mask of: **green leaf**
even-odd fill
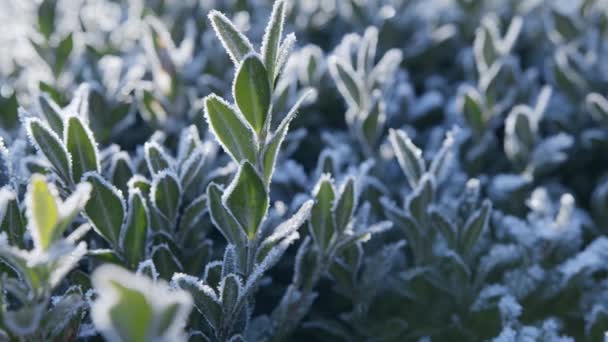
[[[244,161],[241,165],[237,174],[230,185],[223,194],[222,201],[245,230],[249,239],[254,239],[261,224],[267,212],[269,204],[269,197],[264,183],[252,164]]]
[[[271,87],[268,81],[268,74],[266,69],[259,57],[255,54],[249,54],[243,60],[238,69],[233,87],[233,92],[236,103],[242,113],[246,119],[251,125],[258,135],[261,133],[268,116],[271,102]]]
[[[336,56],[332,56],[329,60],[329,70],[340,92],[345,99],[349,107],[360,109],[364,108],[364,98],[363,83],[360,78],[355,72],[350,65],[347,64]]]
[[[160,276],[164,279],[169,279],[177,272],[181,272],[183,268],[180,262],[168,244],[161,244],[154,247],[151,252],[151,257],[157,269]]]
[[[236,67],[247,54],[253,51],[253,47],[247,38],[240,32],[236,28],[230,20],[221,13],[213,9],[209,14],[209,18],[216,34],[220,40],[228,54]]]
[[[224,316],[230,317],[234,312],[240,299],[241,289],[241,283],[240,278],[234,274],[230,274],[222,279],[221,286],[221,292],[220,296],[221,298],[222,308],[224,312]]]
[[[44,36],[46,40],[50,40],[49,39],[54,30],[55,23],[56,5],[57,0],[43,0],[38,9],[38,27],[40,32]]]
[[[469,255],[472,251],[481,234],[485,229],[487,228],[492,207],[491,201],[485,200],[482,205],[482,207],[473,213],[469,218],[464,226],[461,240],[462,246],[462,250],[465,254]]]
[[[211,326],[215,329],[219,328],[222,314],[222,308],[215,292],[211,287],[203,283],[197,279],[191,276],[183,274],[175,274],[172,279],[172,283],[174,283],[181,289],[189,292],[193,298],[195,307],[207,320]]]
[[[124,256],[131,268],[136,268],[140,261],[144,260],[149,219],[148,212],[145,201],[139,189],[132,189],[129,194],[128,207],[129,207],[126,221],[121,232],[121,245]]]
[[[36,148],[44,154],[51,164],[56,172],[63,181],[69,184],[71,180],[70,165],[69,161],[70,159],[68,151],[59,138],[48,126],[38,119],[34,118],[28,118],[26,121],[26,127],[31,141]]]
[[[420,181],[415,189],[408,197],[407,208],[411,216],[415,218],[418,223],[425,224],[427,220],[428,212],[434,197],[435,187],[434,180],[431,175],[425,174]]]
[[[55,66],[53,71],[55,75],[60,75],[63,70],[66,63],[73,48],[73,40],[71,32],[62,40],[61,40],[59,44],[55,50]]]
[[[44,92],[48,94],[52,99],[54,101],[60,106],[68,104],[67,103],[67,101],[64,95],[57,89],[51,85],[40,80],[39,84],[39,88],[41,92]]]
[[[88,126],[83,123],[79,117],[73,116],[67,119],[64,136],[64,138],[68,151],[72,157],[71,167],[73,182],[79,182],[83,174],[89,171],[99,172],[100,167],[97,147],[93,135]]]
[[[144,146],[144,150],[146,162],[147,163],[150,174],[154,175],[164,170],[170,169],[171,163],[170,158],[159,144],[153,141],[149,142],[146,142]]]
[[[186,190],[191,189],[192,185],[196,191],[199,188],[199,184],[196,183],[200,181],[203,167],[205,164],[206,159],[206,155],[200,150],[196,150],[181,164],[180,180],[182,187]]]
[[[451,249],[456,249],[456,231],[452,224],[438,211],[434,210],[431,213],[431,220],[435,228],[444,238],[448,244]]]
[[[97,173],[90,172],[83,175],[83,180],[91,183],[93,189],[91,197],[85,207],[86,214],[92,223],[95,230],[98,233],[114,247],[118,249],[119,243],[120,232],[125,215],[125,207],[124,200],[119,190],[105,180]]]
[[[263,154],[264,176],[265,182],[269,184],[273,174],[279,150],[286,135],[291,121],[295,118],[302,103],[313,91],[308,91],[303,94],[281,122],[271,138],[269,140],[264,149]]]
[[[96,269],[92,277],[92,282],[98,297],[93,303],[91,309],[91,316],[97,329],[106,339],[139,342],[164,340],[168,341],[181,339],[184,333],[182,325],[189,315],[192,305],[192,298],[187,292],[179,290],[171,291],[166,283],[161,281],[156,282],[143,275],[135,275],[118,266],[112,265],[104,265]]]
[[[361,130],[364,137],[367,143],[371,147],[375,147],[376,144],[382,132],[386,116],[385,113],[385,104],[381,99],[377,99],[373,104],[369,112],[361,124]]]
[[[239,223],[230,211],[223,205],[221,197],[222,195],[222,189],[217,184],[213,183],[207,187],[207,196],[209,203],[208,205],[212,220],[214,224],[220,231],[228,241],[240,247],[245,245],[246,237],[244,228]]]
[[[16,128],[19,123],[19,118],[18,111],[19,105],[17,99],[16,92],[13,91],[11,95],[7,97],[0,95],[0,113],[3,113],[0,116],[0,126],[6,130],[10,130]]]
[[[182,190],[180,186],[178,178],[174,173],[167,171],[163,171],[158,173],[153,180],[151,192],[151,200],[156,210],[159,211],[170,224],[174,224],[177,218],[179,207],[181,203],[181,196]]]
[[[311,233],[316,243],[322,251],[326,252],[331,243],[335,230],[332,214],[332,209],[334,205],[335,195],[335,191],[331,180],[327,174],[324,175],[316,186],[314,193],[315,203],[312,209],[311,216],[309,223]]]
[[[399,164],[404,172],[412,189],[416,188],[417,185],[426,169],[426,165],[422,156],[422,151],[417,147],[415,145],[404,131],[391,129],[389,132],[389,138]]]
[[[351,176],[346,181],[341,191],[338,199],[335,206],[334,212],[336,228],[341,234],[346,229],[350,221],[355,209],[356,205],[356,198],[354,180]]]
[[[465,120],[470,128],[472,129],[475,134],[480,135],[484,132],[485,128],[485,118],[483,110],[483,106],[482,97],[476,89],[470,88],[463,94],[462,112]]]
[[[64,130],[63,123],[63,111],[59,106],[51,97],[46,94],[42,94],[44,95],[39,96],[39,103],[42,113],[45,117],[51,128],[58,134],[63,135]]]
[[[0,212],[4,209],[4,214],[2,219],[0,222],[0,231],[8,233],[10,244],[24,249],[24,241],[25,223],[17,199],[17,194],[5,187],[5,188],[0,189],[0,200],[4,197],[6,201],[4,208],[0,208]]]
[[[268,79],[271,85],[273,84],[278,73],[276,70],[277,64],[277,59],[280,53],[280,48],[285,18],[285,0],[277,0],[274,4],[269,21],[266,28],[261,48],[264,64],[268,73]]]
[[[239,162],[247,160],[253,163],[256,161],[257,149],[257,139],[254,132],[245,121],[245,119],[233,108],[221,98],[214,94],[205,97],[205,114],[212,131],[224,149],[235,161]]]
[[[205,193],[203,193],[192,201],[184,210],[183,214],[181,215],[179,224],[181,232],[187,232],[198,227],[202,218],[202,216],[206,214],[208,209],[208,204],[207,197]]]
[[[130,179],[134,176],[134,172],[130,157],[127,152],[122,151],[115,154],[112,159],[112,163],[110,168],[109,177],[112,183],[121,190],[124,194],[128,193],[128,184]]]
[[[47,250],[54,240],[55,234],[55,230],[60,218],[58,203],[58,196],[57,191],[53,186],[49,186],[43,176],[39,175],[33,175],[26,196],[26,204],[28,221],[28,225],[35,247],[42,250]]]

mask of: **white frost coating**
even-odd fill
[[[288,60],[288,58],[293,50],[296,42],[296,37],[294,33],[289,33],[285,38],[280,46],[279,50],[279,54],[277,57],[277,61],[275,71],[275,77],[282,73]]]
[[[74,93],[72,100],[63,110],[63,111],[67,118],[69,116],[77,116],[82,119],[83,119],[85,124],[88,124],[89,108],[89,100],[90,86],[87,82],[80,84]]]
[[[159,274],[153,261],[151,259],[147,259],[145,260],[140,262],[136,271],[136,274],[140,275],[144,275],[147,273],[149,273],[154,281],[158,280]]]
[[[412,188],[416,188],[420,178],[426,169],[425,160],[422,157],[422,152],[411,140],[405,131],[401,130],[389,129],[389,140],[393,148],[396,157],[403,171],[407,177],[409,183]],[[405,149],[404,151],[401,147]]]
[[[378,40],[378,29],[373,26],[369,26],[365,31],[360,44],[359,48],[357,52],[356,70],[360,75],[364,76],[373,65],[374,60],[376,55],[376,51]]]
[[[203,283],[202,281],[195,277],[187,274],[181,273],[175,273],[172,278],[171,283],[172,288],[185,290],[179,285],[184,283],[203,293],[217,303],[220,304],[220,299],[214,290],[209,286]]]
[[[74,230],[66,237],[66,241],[71,242],[69,243],[75,244],[85,236],[92,227],[91,226],[91,225],[87,223],[83,223]]]
[[[403,52],[399,49],[394,48],[387,51],[373,69],[369,77],[371,82],[377,82],[383,84],[393,79],[397,69],[401,63],[403,56]]]
[[[498,305],[503,321],[510,322],[516,322],[521,315],[523,310],[522,306],[516,301],[514,297],[510,295],[506,295],[501,298]]]
[[[84,257],[87,252],[87,244],[84,242],[80,242],[75,248],[69,243],[70,247],[65,249],[62,247],[58,248],[57,243],[49,250],[44,259],[55,262],[55,264],[49,278],[49,283],[52,288],[56,287],[67,274],[76,266],[80,259]],[[57,255],[54,253],[54,248],[60,249]]]
[[[129,180],[127,184],[128,188],[131,189],[135,189],[138,187],[134,184],[139,183],[144,183],[150,186],[152,186],[151,185],[150,181],[147,178],[140,174],[134,174]]]
[[[608,265],[605,260],[608,260],[608,238],[601,236],[595,240],[584,250],[577,255],[571,258],[559,266],[558,267],[559,271],[564,275],[564,284],[572,278],[582,272],[594,272],[608,269]]]
[[[256,264],[255,274],[260,277],[264,274],[263,273],[274,266],[282,256],[290,245],[299,238],[299,232],[293,232],[282,239],[279,243],[272,247],[272,248],[260,263]],[[248,286],[254,284],[254,281],[258,281],[252,275],[248,280]]]
[[[273,232],[264,242],[275,242],[285,237],[298,230],[301,225],[310,217],[310,213],[312,208],[314,204],[314,200],[307,200],[300,208],[292,217],[278,225]]]
[[[153,313],[152,322],[148,322],[150,327],[158,327],[161,321],[165,319],[164,313],[169,306],[177,306],[173,320],[162,336],[151,336],[148,330],[146,337],[152,340],[159,338],[164,338],[179,341],[185,340],[182,328],[185,324],[193,304],[192,298],[188,292],[180,290],[172,291],[166,282],[162,280],[154,281],[142,275],[132,273],[116,265],[106,264],[97,268],[93,273],[91,278],[93,286],[98,293],[98,297],[93,303],[91,309],[91,317],[98,330],[109,340],[120,340],[121,337],[112,325],[111,311],[120,302],[123,295],[116,284],[134,291],[138,292],[144,296]]]

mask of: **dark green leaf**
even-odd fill
[[[238,68],[235,81],[233,87],[233,95],[237,105],[241,112],[257,134],[261,134],[270,108],[271,100],[271,88],[268,79],[267,71],[263,63],[256,54],[249,54],[243,60]]]
[[[71,163],[72,177],[74,182],[79,182],[83,174],[89,171],[99,172],[100,167],[97,147],[92,133],[88,127],[77,116],[73,116],[67,119],[64,139],[68,150],[72,157]]]
[[[239,171],[228,188],[223,194],[222,201],[245,230],[249,239],[254,239],[261,224],[267,213],[269,202],[269,198],[265,184],[251,163],[245,162],[240,166]]]
[[[248,160],[252,163],[256,161],[257,150],[258,148],[257,139],[254,132],[249,126],[241,115],[237,111],[221,98],[213,94],[205,98],[205,114],[211,128],[218,141],[223,147],[225,152],[232,156],[235,161],[240,162],[244,160]]]
[[[72,179],[70,171],[69,155],[68,151],[59,138],[48,126],[38,119],[34,118],[29,118],[26,122],[26,126],[31,141],[36,147],[40,151],[46,156],[56,172],[64,182],[69,183]]]
[[[125,207],[124,200],[119,190],[105,180],[98,174],[90,172],[83,175],[83,180],[89,182],[93,188],[90,198],[85,207],[86,214],[92,223],[95,231],[99,234],[118,250],[119,242],[120,232],[125,215]]]
[[[139,263],[144,259],[148,229],[148,210],[146,206],[145,201],[141,193],[138,189],[134,189],[129,193],[128,210],[127,219],[122,229],[121,238],[122,238],[121,245],[124,256],[131,268],[136,268]]]

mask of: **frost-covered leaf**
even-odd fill
[[[125,208],[124,199],[120,191],[96,173],[87,173],[83,176],[83,180],[89,182],[92,186],[92,190],[90,198],[85,207],[85,211],[95,230],[99,234],[113,246],[119,246],[120,231],[125,217]]]
[[[181,202],[182,190],[178,178],[174,173],[167,171],[162,171],[155,176],[153,180],[150,196],[155,209],[161,213],[167,220],[170,224],[173,224],[177,218],[178,212]],[[175,227],[167,227],[171,229]]]
[[[347,227],[356,207],[356,201],[357,201],[355,189],[355,182],[352,177],[348,178],[340,191],[338,198],[336,202],[334,211],[336,228],[340,233],[344,231]]]
[[[262,61],[258,55],[254,54],[250,54],[245,56],[238,69],[233,87],[233,95],[237,105],[244,117],[253,128],[258,135],[262,133],[270,109],[272,92],[270,83],[268,81],[268,73]]]
[[[246,231],[236,219],[228,208],[223,205],[222,198],[223,190],[216,184],[213,183],[208,186],[207,191],[208,204],[210,213],[215,226],[216,226],[228,241],[238,246],[243,246],[247,238]]]
[[[220,301],[214,290],[194,277],[184,274],[175,274],[172,279],[172,281],[177,287],[190,293],[193,299],[194,306],[205,318],[210,325],[215,329],[219,328],[222,315],[222,310]]]
[[[248,39],[240,32],[238,30],[228,18],[218,11],[213,10],[208,15],[214,30],[216,33],[222,44],[228,53],[235,66],[239,64],[244,57],[254,49]]]
[[[420,149],[414,145],[414,144],[405,132],[401,130],[395,130],[391,129],[389,137],[394,151],[400,166],[405,174],[409,183],[412,188],[416,187],[426,169],[425,163]]]
[[[296,115],[303,101],[312,93],[308,91],[302,95],[281,122],[276,130],[265,146],[263,153],[264,177],[266,183],[269,183],[275,168],[278,153],[288,131],[289,125]]]
[[[57,134],[51,130],[48,126],[38,119],[34,118],[29,118],[24,122],[31,142],[35,145],[38,150],[42,152],[52,165],[54,169],[64,182],[68,182],[72,179],[70,169],[71,161],[71,157],[66,148]]]
[[[92,283],[99,297],[92,303],[92,318],[96,328],[109,340],[134,341],[166,340],[185,341],[185,335],[183,331],[183,325],[191,310],[192,304],[192,298],[187,292],[179,290],[170,290],[167,284],[160,280],[156,282],[142,275],[136,275],[114,265],[103,265],[95,270],[92,277]]]
[[[99,172],[100,168],[97,146],[92,133],[86,124],[84,124],[80,118],[76,116],[71,116],[66,121],[64,136],[64,140],[68,151],[72,157],[71,166],[72,177],[74,182],[79,182],[83,174],[90,171]]]
[[[42,114],[43,114],[50,126],[57,135],[63,135],[64,129],[64,122],[63,111],[55,101],[46,94],[42,94],[39,98],[39,103]]]
[[[316,244],[317,244],[323,252],[328,248],[330,244],[335,231],[335,227],[332,208],[334,208],[335,192],[332,182],[327,174],[320,179],[315,188],[314,193],[315,203],[312,209],[311,216],[309,223],[310,231]]]
[[[222,197],[222,202],[230,211],[245,230],[249,239],[254,239],[262,222],[266,215],[269,203],[269,197],[264,183],[260,176],[251,163],[247,162],[243,162],[240,167],[238,172],[231,184],[225,191]]]
[[[171,168],[171,163],[170,158],[161,146],[157,143],[152,141],[153,142],[147,142],[144,146],[144,150],[146,162],[150,173],[154,175],[164,170]]]
[[[280,48],[283,31],[283,27],[285,19],[286,6],[284,0],[279,0],[274,3],[270,18],[266,27],[261,48],[264,64],[268,73],[268,79],[270,84],[274,84],[275,77],[278,73],[277,70],[277,60],[280,53]]]
[[[473,213],[469,218],[466,223],[463,229],[462,242],[462,248],[465,253],[470,254],[483,231],[487,228],[492,208],[491,202],[486,200],[482,205],[482,207]]]
[[[136,266],[144,259],[148,230],[149,214],[144,198],[139,189],[133,189],[129,192],[128,207],[128,211],[125,222],[121,230],[121,238],[120,245],[127,261],[132,268]]]
[[[205,107],[205,115],[212,130],[218,141],[229,155],[236,161],[248,160],[255,163],[258,146],[255,133],[249,126],[243,117],[232,106],[216,95],[210,95],[204,99]]]
[[[339,57],[333,55],[329,60],[329,69],[334,80],[335,81],[340,92],[345,99],[349,107],[358,108],[364,108],[364,97],[369,95],[364,94],[363,86],[362,82],[351,66]]]

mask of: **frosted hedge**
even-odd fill
[[[556,1],[386,0],[182,0],[53,0],[31,1],[3,0],[0,7],[0,55],[0,340],[14,341],[602,341],[608,328],[608,236],[608,14],[605,0]]]

